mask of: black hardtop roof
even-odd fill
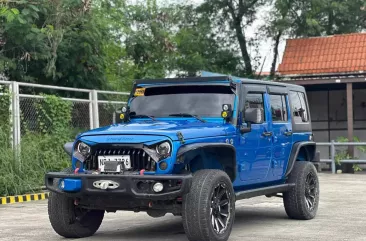
[[[228,83],[232,82],[233,83],[241,83],[262,85],[282,87],[286,87],[290,89],[305,92],[305,88],[302,86],[280,82],[267,81],[251,79],[246,78],[242,78],[227,76],[212,76],[210,77],[188,77],[174,78],[152,79],[139,79],[134,82],[136,85],[143,84],[152,84],[156,83],[163,84],[182,84],[212,82],[227,81]]]

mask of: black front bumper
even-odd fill
[[[68,174],[57,172],[50,173],[47,173],[45,177],[45,181],[47,189],[54,192],[77,198],[90,197],[124,197],[130,199],[159,200],[171,200],[180,197],[189,192],[192,180],[192,175],[131,175],[89,174]],[[78,191],[65,191],[60,188],[60,180],[76,180],[81,185]],[[93,183],[102,180],[113,181],[120,185],[115,189],[108,189],[104,190],[93,186]],[[159,193],[155,193],[151,187],[157,182],[161,182],[164,186],[163,191]]]

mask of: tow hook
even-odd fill
[[[95,181],[93,184],[94,187],[97,188],[104,190],[111,189],[117,189],[119,187],[119,183],[109,180],[98,180],[100,181]]]

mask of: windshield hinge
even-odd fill
[[[179,140],[181,143],[182,144],[186,143],[185,142],[183,134],[181,132],[177,132],[177,136]]]

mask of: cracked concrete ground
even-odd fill
[[[236,219],[230,239],[231,241],[248,240],[258,241],[273,240],[294,240],[298,241],[321,240],[366,240],[366,175],[362,174],[354,175],[342,175],[320,174],[320,205],[316,219],[308,221],[300,221],[288,219],[283,208],[282,199],[261,197],[247,200],[238,201],[236,205]],[[151,218],[144,213],[118,212],[107,214],[99,231],[92,237],[84,240],[136,240],[159,241],[166,240],[187,241],[180,218],[170,215],[157,219]],[[0,205],[0,241],[21,240],[49,241],[58,240],[66,240],[56,235],[52,229],[48,220],[47,207],[47,201],[37,201],[27,203]]]

